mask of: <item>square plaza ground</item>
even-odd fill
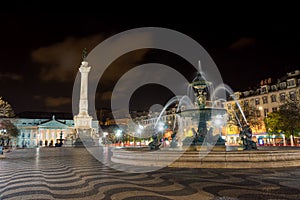
[[[138,174],[129,173],[118,171],[104,165],[87,152],[86,148],[38,148],[36,149],[18,149],[5,154],[6,158],[0,160],[0,199],[87,199],[179,199],[177,200],[186,199],[255,199],[300,199],[300,168],[293,167],[287,168],[259,169],[194,169],[164,168],[153,172]]]

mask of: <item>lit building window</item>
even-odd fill
[[[231,109],[232,107],[230,103],[228,103],[227,106],[228,109]]]
[[[269,111],[268,108],[264,108],[264,116],[268,116],[267,115]]]
[[[290,99],[294,101],[296,98],[296,93],[293,91],[289,93],[290,97]]]
[[[257,125],[257,126],[260,131],[262,129],[262,125],[260,124]]]
[[[255,104],[258,105],[260,104],[260,99],[258,98],[255,99]]]
[[[267,104],[268,102],[268,100],[267,96],[264,96],[263,98],[262,96],[263,104]]]
[[[277,90],[277,86],[276,85],[272,85],[271,88],[272,91],[276,91]]]
[[[285,93],[281,93],[280,96],[280,101],[285,101]]]
[[[256,116],[259,117],[261,116],[261,111],[260,110],[256,110]]]
[[[295,87],[296,86],[296,82],[295,79],[290,79],[288,80],[287,81],[287,88]]]
[[[276,95],[274,94],[272,95],[271,96],[271,102],[276,102],[277,100],[276,99]]]
[[[279,84],[280,88],[281,89],[285,89],[286,87],[286,82],[283,82]]]
[[[261,88],[261,93],[266,93],[267,91],[267,87],[265,86]]]

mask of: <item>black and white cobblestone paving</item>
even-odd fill
[[[269,169],[189,169],[167,168],[152,172],[139,174],[134,174],[118,171],[110,168],[102,164],[88,153],[85,148],[40,148],[38,149],[18,149],[6,154],[6,159],[0,159],[0,199],[4,200],[8,199],[12,200],[27,199],[33,200],[50,199],[77,199],[83,200],[102,199],[143,200],[156,199],[160,200],[168,199],[183,200],[204,199],[223,200],[252,199],[291,199],[300,200],[300,168],[295,167],[291,168]]]

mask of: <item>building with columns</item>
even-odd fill
[[[62,119],[57,119],[55,115],[49,116],[52,113],[48,113],[47,115],[35,112],[33,113],[28,112],[26,113],[22,113],[20,117],[10,119],[13,124],[18,128],[19,132],[19,136],[12,142],[12,146],[21,147],[27,147],[50,146],[55,146],[55,143],[58,143],[58,139],[62,138],[64,140],[64,144],[69,143],[71,144],[71,140],[76,138],[76,133],[74,128],[74,124],[73,120],[67,119],[61,116],[57,116]],[[36,117],[30,116],[30,114],[35,116]]]
[[[74,124],[73,115],[66,113],[57,113],[35,112],[25,112],[20,114],[15,118],[11,118],[10,121],[18,128],[19,132],[19,136],[11,141],[11,145],[14,147],[24,147],[29,148],[36,147],[55,146],[59,139],[62,138],[64,146],[72,146],[78,137],[78,135],[75,129]],[[99,125],[97,120],[92,120],[92,128],[94,133],[98,133],[99,129]]]

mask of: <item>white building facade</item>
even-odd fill
[[[39,147],[51,146],[55,146],[56,142],[57,144],[61,138],[64,146],[72,146],[78,137],[79,137],[74,127],[74,120],[68,119],[56,119],[54,115],[53,115],[52,119],[43,119],[39,118],[35,119],[27,118],[11,118],[10,121],[17,127],[19,131],[19,135],[10,142],[13,147],[28,148]],[[92,121],[93,132],[97,135],[99,128],[97,119]]]

